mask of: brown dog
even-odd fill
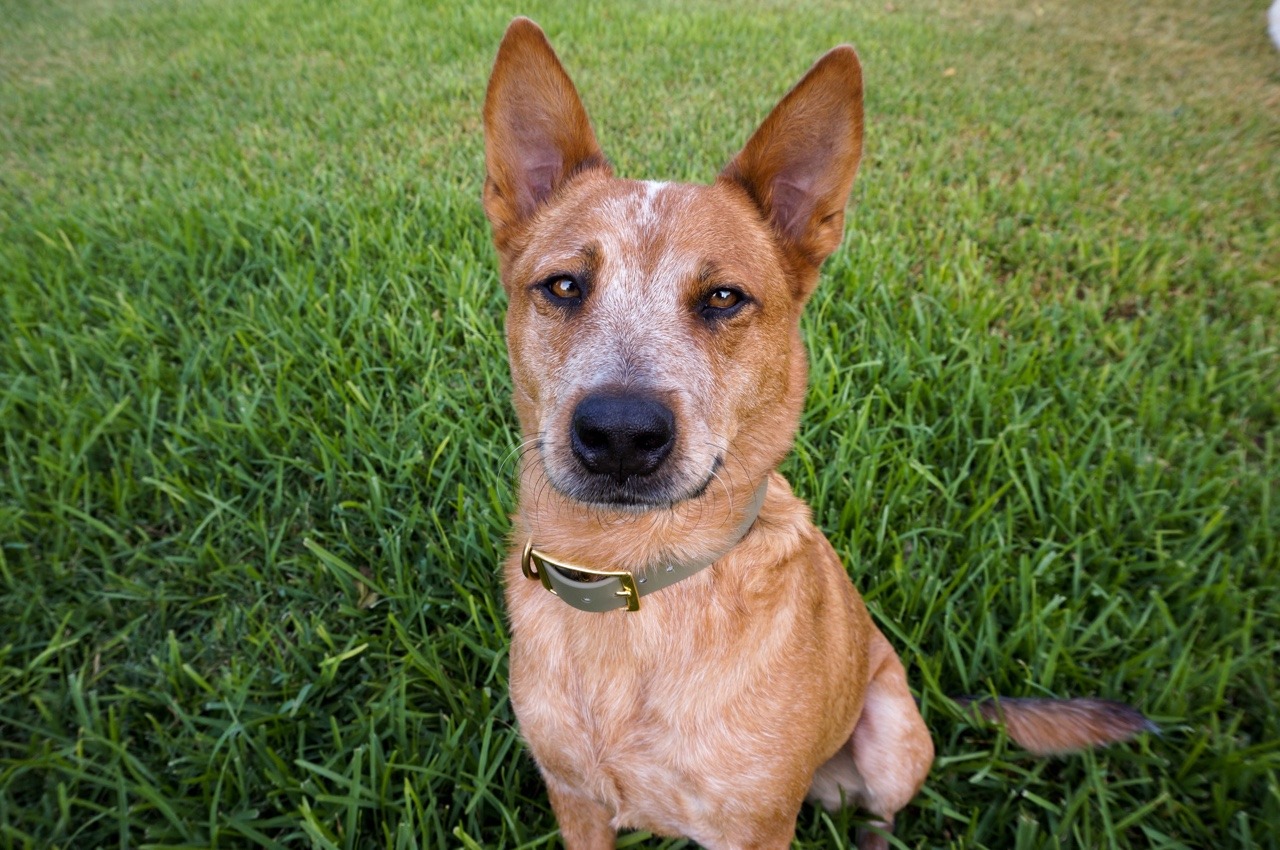
[[[842,239],[844,212],[862,148],[862,83],[854,49],[838,46],[813,65],[710,187],[614,179],[574,87],[539,27],[521,17],[511,23],[498,52],[484,105],[487,177],[483,195],[510,303],[506,325],[516,407],[524,436],[515,549],[505,567],[512,632],[511,700],[570,848],[611,848],[619,828],[640,828],[721,848],[788,847],[803,799],[863,806],[887,829],[926,779],[935,751],[894,650],[873,622],[829,543],[775,468],[792,446],[805,391],[807,366],[798,320],[824,260]],[[1042,752],[1126,738],[1146,721],[1109,703],[1009,701],[997,707],[1015,735]],[[882,832],[868,832],[861,846],[884,845]]]

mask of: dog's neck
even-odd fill
[[[658,563],[644,562],[630,569],[604,569],[557,559],[536,548],[533,536],[529,536],[520,562],[525,579],[540,581],[544,588],[567,604],[580,610],[598,613],[617,610],[639,611],[641,597],[668,587],[694,575],[717,561],[737,546],[750,531],[760,513],[768,488],[767,476],[758,486],[738,523],[735,534],[719,549],[692,559],[666,559]]]
[[[520,501],[516,527],[521,543],[530,540],[539,553],[572,570],[575,565],[582,572],[629,572],[641,577],[670,565],[706,565],[717,561],[743,541],[760,511],[772,473],[764,475],[756,484],[742,482],[736,486],[712,489],[696,500],[653,511],[622,511],[583,505],[556,492],[536,468],[524,467],[521,474]]]
[[[763,506],[770,480],[766,477],[760,483],[739,522],[736,532],[721,550],[692,559],[647,563],[631,570],[603,570],[557,559],[535,548],[532,536],[527,541],[521,561],[521,570],[527,579],[540,581],[544,588],[564,602],[581,611],[600,613],[611,611],[640,611],[640,598],[690,577],[719,561],[748,535]]]

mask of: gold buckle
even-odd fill
[[[622,590],[616,591],[614,595],[626,598],[626,611],[635,612],[639,610],[640,606],[639,591],[633,574],[628,571],[604,573],[609,576],[616,577],[622,586]]]
[[[523,551],[521,561],[522,574],[528,579],[540,581],[544,588],[553,593],[559,595],[551,583],[547,567],[550,566],[581,573],[602,579],[617,578],[623,589],[614,592],[615,596],[626,598],[626,610],[631,613],[640,609],[640,592],[634,576],[630,571],[607,571],[595,570],[565,563],[556,562],[534,548],[530,538]]]
[[[539,565],[545,561],[545,557],[533,548],[532,539],[528,539],[522,554],[521,565],[522,572],[526,579],[539,580],[546,589],[554,594],[556,592],[550,584],[550,580],[544,569],[535,569],[535,558]]]

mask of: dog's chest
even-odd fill
[[[722,822],[724,800],[738,799],[728,786],[751,787],[754,773],[764,767],[742,759],[753,730],[736,722],[738,699],[710,674],[705,659],[681,657],[682,677],[672,677],[669,662],[639,658],[620,661],[617,653],[604,653],[587,664],[578,653],[554,653],[519,675],[518,653],[513,658],[513,692],[526,740],[546,772],[611,810],[616,827],[637,827],[668,834],[695,834],[701,824]]]
[[[514,633],[511,662],[511,690],[522,731],[535,757],[550,779],[607,807],[617,828],[643,828],[661,834],[706,835],[734,819],[750,815],[767,788],[778,784],[779,761],[797,760],[794,747],[803,752],[813,742],[797,741],[793,719],[828,708],[803,685],[790,687],[778,667],[786,663],[785,647],[741,631],[733,634],[712,616],[673,616],[654,628],[641,628],[625,614],[577,616],[543,605],[549,599],[512,600]],[[814,765],[795,764],[789,769],[811,773]],[[749,643],[754,651],[745,653],[739,641]],[[536,610],[556,621],[530,616]],[[777,753],[784,742],[791,753]],[[626,623],[615,631],[609,624]]]

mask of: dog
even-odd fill
[[[858,837],[861,848],[885,847],[896,816],[921,788],[934,759],[934,747],[895,651],[873,621],[836,554],[776,467],[792,447],[808,379],[798,320],[826,258],[842,239],[846,204],[861,157],[863,126],[861,66],[852,47],[838,46],[819,59],[709,186],[616,179],[597,141],[578,93],[539,26],[517,17],[499,46],[484,103],[486,175],[483,198],[509,303],[505,323],[514,399],[522,434],[514,544],[503,571],[511,629],[510,696],[523,737],[539,768],[569,850],[612,848],[619,828],[686,837],[708,848],[788,848],[802,802],[861,806],[875,819]],[[1142,715],[1124,705],[1099,701],[1016,700],[981,704],[985,715],[1005,721],[1014,740],[1042,753],[1121,741],[1148,727]]]

